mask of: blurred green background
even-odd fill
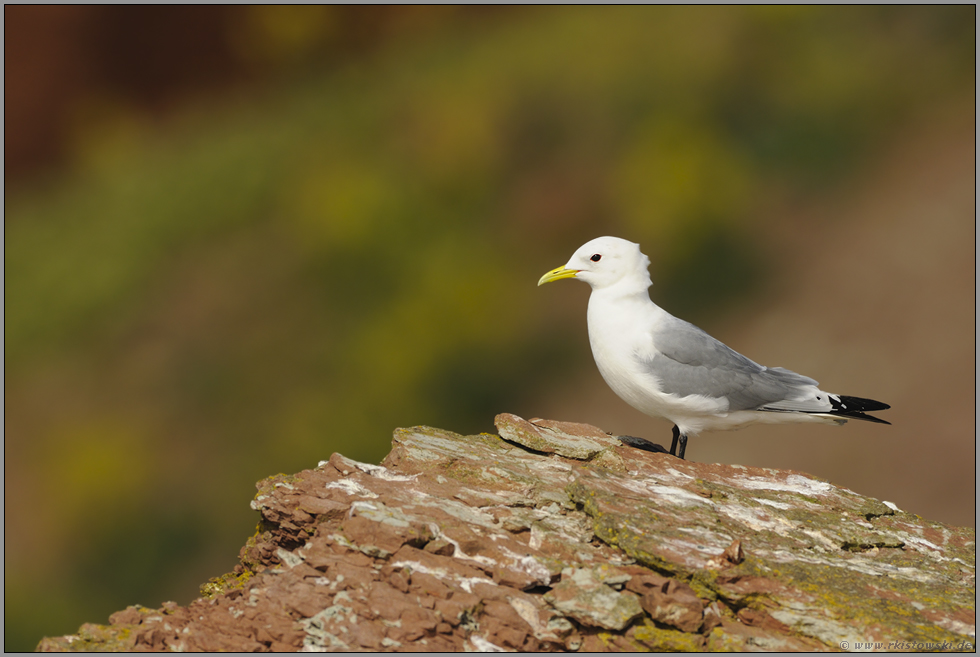
[[[942,522],[975,525],[974,283],[975,6],[931,7],[641,7],[611,8],[299,7],[5,7],[5,650],[31,650],[42,636],[68,633],[132,604],[188,603],[208,578],[229,571],[257,519],[249,507],[255,480],[314,466],[335,451],[369,463],[385,457],[394,427],[428,424],[464,433],[491,431],[496,412],[587,422],[664,442],[670,425],[640,415],[612,396],[594,370],[585,330],[586,287],[569,282],[537,290],[536,280],[590,238],[611,233],[638,242],[653,261],[654,300],[763,364],[785,366],[815,377],[829,390],[890,401],[892,427],[770,427],[696,437],[689,446],[690,458],[803,470]]]

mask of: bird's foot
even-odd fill
[[[667,453],[667,449],[661,445],[654,443],[643,438],[630,436],[616,436],[623,444],[639,449],[655,453]]]

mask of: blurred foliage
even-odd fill
[[[922,108],[960,94],[974,82],[974,7],[661,7],[528,9],[480,24],[447,19],[326,74],[316,73],[316,43],[336,37],[328,8],[256,7],[234,42],[260,59],[293,62],[301,71],[259,97],[196,105],[162,129],[131,114],[79,126],[73,172],[62,180],[5,198],[5,363],[7,520],[5,587],[8,649],[30,649],[43,634],[65,633],[129,604],[191,599],[202,582],[226,569],[256,520],[245,503],[259,478],[313,466],[334,451],[375,463],[387,453],[392,428],[424,423],[467,432],[491,431],[494,413],[520,410],[529,393],[583,362],[583,333],[553,327],[584,320],[536,293],[534,282],[592,236],[615,234],[640,242],[652,259],[657,298],[674,312],[695,316],[743,291],[762,270],[752,236],[754,219],[777,199],[841,183],[863,156]]]

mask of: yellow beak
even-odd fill
[[[538,286],[547,283],[562,279],[575,277],[580,270],[568,269],[562,266],[550,271],[540,278],[538,282]]]

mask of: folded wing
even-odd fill
[[[817,381],[783,368],[768,368],[758,364],[728,347],[692,324],[676,318],[672,318],[652,334],[655,349],[652,357],[644,358],[644,365],[659,381],[662,391],[680,396],[697,395],[728,400],[728,411],[759,410],[810,412],[828,412],[833,409],[828,395],[816,389]]]

